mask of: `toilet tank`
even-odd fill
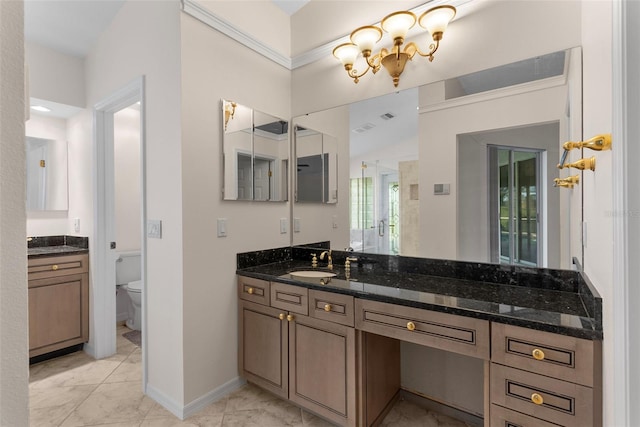
[[[133,251],[131,252],[124,252],[118,253],[118,257],[116,259],[116,285],[123,285],[137,280],[141,280],[141,252]]]

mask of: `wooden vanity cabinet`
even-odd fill
[[[247,301],[255,295],[246,292],[247,279],[240,277],[238,281],[240,301],[239,310],[239,371],[246,379],[323,417],[340,425],[356,426],[356,404],[355,383],[356,379],[355,328],[334,322],[309,316],[309,291],[305,288],[272,282],[252,283],[270,291],[269,305]],[[333,307],[338,307],[338,302],[344,306],[353,305],[353,296],[339,296]],[[331,315],[331,306],[326,312],[323,305],[324,314]],[[339,308],[338,318],[345,319]]]
[[[29,259],[28,264],[29,338],[29,358],[87,342],[89,338],[89,299],[88,254],[80,255],[67,255]]]

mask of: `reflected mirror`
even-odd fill
[[[338,147],[339,155],[349,159],[349,171],[339,174],[339,188],[348,187],[348,200],[339,200],[337,216],[348,216],[348,224],[331,243],[334,249],[350,248],[363,252],[554,268],[571,268],[573,256],[582,261],[581,224],[581,188],[570,189],[553,187],[553,179],[561,174],[556,167],[564,141],[581,139],[581,48],[574,48],[406,90],[332,109],[295,118],[294,123],[313,123],[316,116],[348,117],[341,133],[345,147]],[[320,211],[311,213],[296,204],[293,217],[309,223],[328,213]],[[293,234],[293,244],[306,244],[314,241],[302,232]],[[315,125],[316,133],[325,129]]]
[[[288,191],[289,149],[289,123],[279,118],[250,108],[230,100],[222,100],[223,136],[223,200],[287,201]]]
[[[337,203],[337,182],[338,176],[337,163],[338,159],[337,150],[337,139],[331,135],[300,126],[295,126],[295,147],[297,167],[295,185],[295,202]]]
[[[68,172],[67,145],[66,141],[60,141],[31,137],[26,137],[26,159],[27,211],[45,211],[68,210]]]

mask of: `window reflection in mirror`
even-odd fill
[[[39,211],[68,210],[68,186],[67,145],[66,141],[60,141],[31,137],[26,137],[27,175],[26,179],[27,189],[27,211]]]
[[[338,198],[337,193],[337,139],[331,135],[300,126],[295,126],[296,163],[296,202],[327,203],[336,203]]]
[[[222,100],[223,135],[223,200],[287,201],[288,185],[289,143],[288,122],[277,117],[264,113],[230,100]]]

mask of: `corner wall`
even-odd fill
[[[1,1],[0,6],[0,193],[0,426],[28,426],[29,413],[28,406],[28,320],[26,222],[25,187],[26,174],[25,167],[25,115],[23,21],[24,5],[22,1]]]

